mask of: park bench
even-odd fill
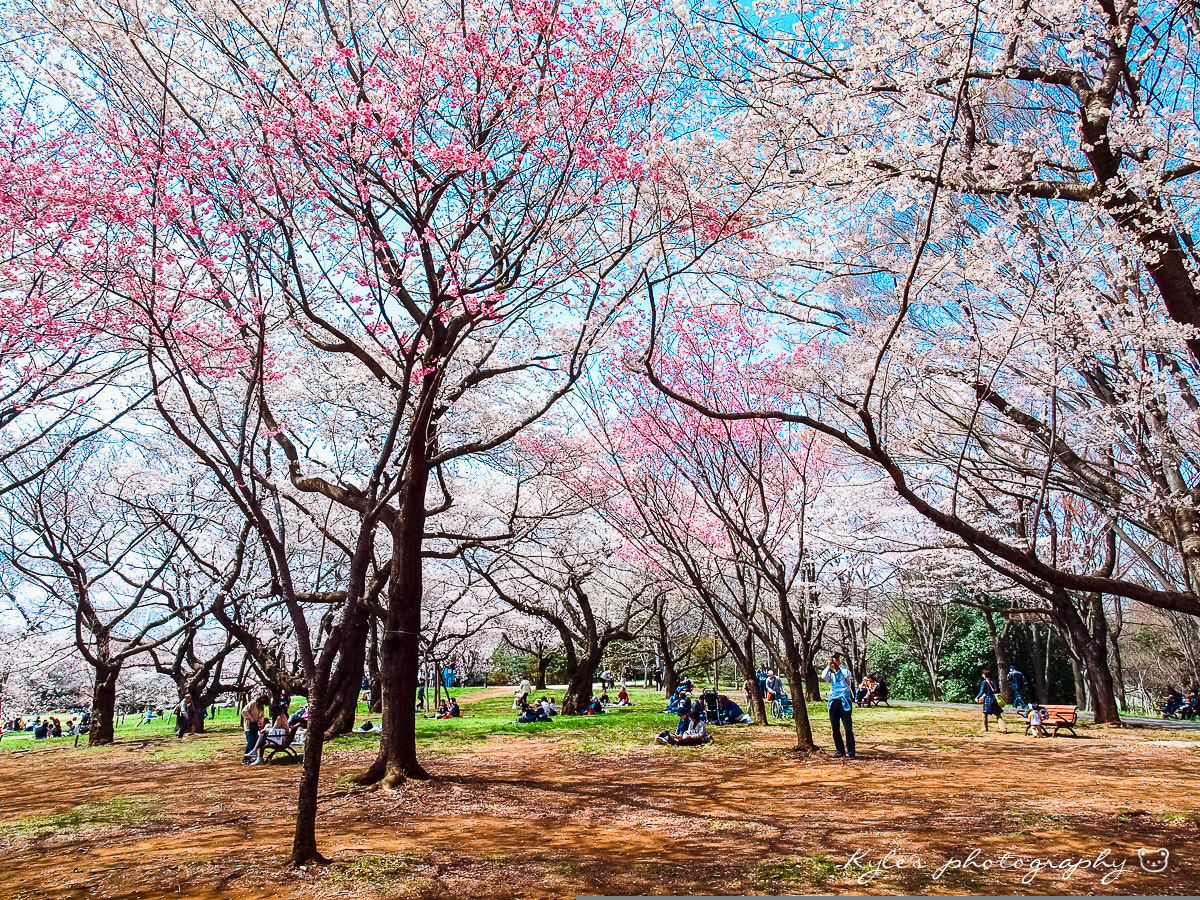
[[[1043,728],[1053,728],[1053,736],[1057,736],[1058,730],[1065,727],[1073,736],[1077,737],[1074,729],[1077,719],[1077,705],[1047,705],[1043,708],[1048,712],[1043,723]],[[1026,721],[1025,734],[1031,733],[1031,726],[1028,720],[1028,711],[1021,714]]]
[[[307,730],[299,728],[288,743],[284,744],[284,735],[268,734],[264,747],[264,756],[269,762],[276,754],[283,753],[291,759],[299,759],[300,753],[296,747],[303,748]]]

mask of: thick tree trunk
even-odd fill
[[[112,744],[115,736],[115,711],[117,679],[121,668],[120,663],[101,666],[96,669],[88,742],[89,746]]]
[[[574,667],[569,668],[567,673],[568,681],[567,690],[563,699],[562,712],[571,715],[583,713],[587,708],[590,702],[594,687],[595,668],[600,664],[598,654],[596,659],[585,658],[578,661]]]
[[[381,682],[383,709],[379,755],[370,768],[356,779],[361,785],[382,781],[386,787],[396,787],[408,778],[425,779],[429,777],[417,758],[415,735],[415,695],[418,679],[423,581],[422,556],[428,471],[424,461],[424,443],[414,441],[405,471],[405,482],[393,534],[392,568],[388,586],[388,606],[382,643]]]
[[[330,681],[323,718],[325,722],[325,740],[351,732],[354,726],[366,661],[366,646],[369,628],[370,614],[365,602],[348,603],[344,614],[341,651]]]
[[[1086,601],[1088,616],[1086,621],[1064,593],[1055,598],[1055,608],[1066,638],[1070,644],[1077,688],[1077,702],[1081,708],[1086,705],[1078,699],[1080,693],[1087,698],[1096,723],[1119,724],[1120,719],[1108,657],[1107,623],[1100,595],[1089,596]]]
[[[537,691],[543,691],[547,690],[546,679],[546,674],[550,661],[549,657],[538,658],[537,674],[534,689]]]
[[[1091,641],[1084,650],[1084,667],[1090,690],[1089,692],[1093,700],[1092,709],[1094,720],[1097,724],[1120,724],[1120,711],[1115,694],[1113,677],[1108,663],[1106,641]]]
[[[664,675],[663,680],[663,691],[666,697],[672,696],[678,688],[680,683],[679,675],[674,666],[673,661],[669,655],[664,657],[663,670]]]

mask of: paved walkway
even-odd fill
[[[1123,724],[1136,727],[1144,727],[1191,731],[1200,731],[1200,720],[1189,721],[1127,716],[1122,716],[1121,720]],[[978,711],[980,707],[976,704],[964,703],[913,701],[895,699],[897,705],[919,706]],[[1079,720],[1091,722],[1093,718],[1092,713],[1080,710],[1078,714]]]

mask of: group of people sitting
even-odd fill
[[[80,734],[80,728],[86,725],[89,718],[86,714],[78,725],[73,717],[65,725],[56,717],[49,716],[43,719],[40,715],[31,723],[27,723],[24,718],[19,716],[15,719],[4,724],[3,732],[23,732],[32,731],[34,740],[39,740],[67,736],[76,736]]]
[[[461,712],[457,699],[451,696],[448,700],[444,699],[439,702],[436,719],[446,719],[461,718]]]
[[[690,681],[679,687],[670,699],[664,712],[678,714],[681,718],[690,717],[692,712],[698,712],[702,719],[712,724],[751,723],[752,719],[736,702],[726,695],[717,694],[715,690],[706,691],[700,696],[694,699],[688,694],[687,687]]]
[[[886,679],[880,675],[873,673],[865,676],[856,692],[855,702],[859,707],[868,706],[887,701],[889,694],[889,689]]]
[[[1185,699],[1182,693],[1172,685],[1168,685],[1163,702],[1158,708],[1164,719],[1178,718],[1186,720],[1193,720],[1200,716],[1200,698],[1195,687]]]
[[[544,697],[531,703],[526,699],[521,700],[521,713],[515,722],[524,724],[536,722],[549,722],[553,716],[559,714],[553,697]]]

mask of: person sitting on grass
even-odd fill
[[[730,723],[752,723],[751,717],[745,713],[739,705],[726,695],[719,695],[718,700],[721,718]]]
[[[611,701],[606,689],[602,689],[602,693],[599,698],[599,702],[606,707],[610,705]]]
[[[244,762],[251,762],[256,765],[265,763],[265,754],[268,742],[274,747],[285,748],[290,746],[298,730],[303,727],[303,723],[299,723],[294,727],[290,727],[285,706],[277,715],[271,728],[260,733],[253,751],[244,755]]]
[[[33,738],[35,740],[48,739],[50,732],[50,725],[49,720],[43,721],[39,719],[35,723]]]
[[[590,702],[583,713],[586,715],[597,715],[605,713],[604,707],[599,698],[593,695]]]
[[[626,707],[632,706],[627,690],[623,686],[618,694],[618,699],[617,706]]]
[[[451,697],[448,710],[448,718],[461,718],[461,713],[460,708],[457,702],[456,698]]]
[[[449,711],[449,704],[445,699],[439,701],[436,719],[446,719],[450,718]]]
[[[691,715],[687,716],[687,730],[681,735],[664,732],[656,737],[656,743],[677,746],[693,746],[708,743],[712,739],[698,710],[693,710]]]
[[[554,716],[558,714],[558,711],[554,697],[550,697],[547,702],[547,707],[546,711],[549,716]]]
[[[549,716],[539,704],[528,706],[520,717],[515,722],[523,724],[538,722],[547,722],[551,721]]]
[[[374,726],[372,720],[367,720],[360,728],[360,732],[370,732],[374,730]]]

